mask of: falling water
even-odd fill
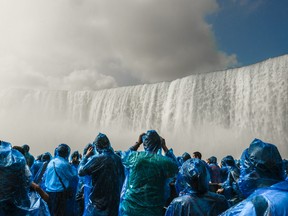
[[[264,141],[276,144],[285,159],[288,155],[288,55],[286,55],[249,66],[230,70],[194,75],[174,81],[95,91],[64,91],[9,89],[0,91],[1,106],[0,111],[1,126],[0,127],[1,139],[9,141],[15,145],[30,144],[32,153],[39,154],[45,151],[53,151],[57,144],[64,142],[72,146],[72,150],[82,150],[87,143],[92,141],[99,131],[108,134],[115,150],[125,150],[137,140],[139,134],[149,129],[156,129],[166,140],[168,147],[172,147],[176,154],[181,154],[185,151],[189,152],[198,151],[202,152],[204,158],[214,155],[220,158],[228,154],[239,157],[241,153],[249,144],[256,137]]]

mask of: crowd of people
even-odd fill
[[[8,142],[0,141],[0,216],[20,216],[24,215],[41,216],[83,216],[160,216],[237,215],[288,215],[288,181],[287,174],[288,162],[282,158],[276,146],[256,139],[244,150],[239,160],[234,159],[232,155],[225,156],[218,165],[215,155],[203,160],[200,151],[195,151],[191,154],[185,151],[181,156],[175,156],[172,149],[168,148],[164,139],[154,130],[150,130],[139,135],[137,142],[125,151],[115,151],[106,135],[99,133],[93,142],[86,145],[82,154],[75,150],[70,156],[70,146],[64,143],[57,146],[53,154],[46,152],[34,158],[30,153],[29,145],[15,146]],[[138,150],[142,144],[144,150]]]

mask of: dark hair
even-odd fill
[[[197,158],[202,159],[202,154],[200,152],[196,151],[197,152],[193,152],[194,157]]]
[[[64,158],[68,158],[68,157],[70,153],[70,147],[66,144],[60,144],[56,149],[57,155]]]
[[[217,162],[217,158],[214,156],[210,156],[212,157],[208,158],[209,163],[212,163],[216,164]]]
[[[50,153],[49,152],[47,152],[43,154],[42,155],[41,159],[43,162],[48,161],[49,162],[50,161],[52,157]]]
[[[221,164],[224,166],[235,166],[236,164],[235,165],[235,161],[233,157],[234,156],[228,155],[221,160]]]
[[[74,159],[72,158],[77,157],[78,160],[80,157],[80,155],[78,151],[74,151],[71,155],[71,159]]]

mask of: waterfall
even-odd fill
[[[283,158],[288,157],[288,54],[258,63],[250,66],[222,71],[193,75],[170,82],[166,82],[94,91],[64,91],[17,89],[0,89],[1,108],[0,106],[1,132],[1,139],[11,142],[15,145],[30,144],[32,154],[38,154],[48,151],[52,152],[59,143],[66,143],[72,146],[72,149],[82,151],[86,144],[93,141],[98,132],[107,133],[115,150],[125,150],[137,140],[139,133],[152,129],[157,130],[166,140],[168,147],[172,147],[175,153],[179,155],[186,151],[190,153],[197,151],[202,152],[204,159],[214,155],[220,159],[227,154],[232,154],[237,158],[256,136],[264,141],[276,144]]]

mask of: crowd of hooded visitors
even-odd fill
[[[12,146],[10,142],[0,141],[0,216],[50,216],[95,216],[174,216],[247,215],[274,215],[278,216],[288,215],[288,179],[287,174],[288,162],[282,158],[276,146],[256,139],[244,150],[239,161],[230,155],[225,156],[218,165],[216,156],[212,156],[203,161],[201,152],[195,151],[191,155],[186,151],[180,156],[175,156],[172,149],[168,148],[164,139],[154,130],[150,130],[139,135],[137,142],[125,151],[115,151],[112,147],[108,137],[100,132],[93,142],[86,145],[82,154],[76,151],[71,154],[69,145],[63,143],[57,146],[53,154],[46,152],[34,158],[30,153],[30,145]],[[144,150],[138,150],[142,144]]]

